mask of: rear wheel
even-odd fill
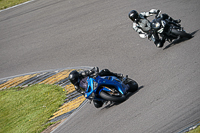
[[[127,79],[128,81],[128,83],[127,83],[130,87],[128,91],[130,92],[134,92],[138,90],[138,83],[135,81],[129,78]]]
[[[188,33],[187,33],[184,31],[179,31],[176,29],[172,29],[171,32],[176,35],[179,36],[184,37],[189,39],[192,38],[192,35]]]
[[[123,94],[122,96],[120,95],[114,95],[109,92],[103,91],[101,91],[100,94],[100,96],[104,99],[108,101],[118,102],[122,102],[126,100],[126,98]]]

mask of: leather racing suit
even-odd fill
[[[139,17],[136,22],[133,22],[133,29],[137,32],[138,32],[140,37],[143,38],[148,38],[148,40],[151,36],[151,40],[155,42],[154,43],[157,47],[162,47],[165,41],[165,38],[159,39],[158,33],[150,33],[151,28],[151,24],[149,20],[146,18],[152,16],[153,14],[157,15],[154,17],[159,18],[157,17],[162,17],[162,19],[168,19],[168,20],[176,23],[180,23],[180,20],[175,20],[166,14],[161,14],[160,16],[161,11],[156,9],[152,9],[148,12],[143,12],[139,14]],[[159,43],[159,46],[158,45]]]
[[[77,92],[78,92],[84,95],[85,93],[86,88],[87,90],[88,84],[87,80],[88,76],[93,76],[97,75],[102,76],[115,76],[119,78],[122,78],[123,76],[122,74],[118,73],[114,73],[108,70],[109,69],[104,69],[99,72],[98,73],[99,69],[98,67],[94,67],[93,69],[89,70],[80,71],[79,74],[79,81],[75,84],[73,84]]]

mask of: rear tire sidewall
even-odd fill
[[[178,31],[177,29],[173,29],[172,28],[171,33],[176,35],[179,36],[180,34],[181,37],[190,38],[193,36],[189,34],[184,31]]]
[[[101,91],[100,94],[100,96],[104,99],[108,101],[118,102],[122,102],[126,100],[126,97],[124,96],[120,96],[122,97],[118,96],[120,97],[110,95],[104,91]]]

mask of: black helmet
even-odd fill
[[[137,11],[135,10],[133,10],[129,12],[129,18],[134,22],[138,19],[138,15],[139,16]]]
[[[69,79],[72,84],[76,84],[78,82],[79,78],[79,74],[76,70],[72,70],[74,71],[70,72],[69,77]]]

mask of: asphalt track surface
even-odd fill
[[[199,8],[200,0],[150,0],[140,0],[136,1],[128,0],[112,0],[108,1],[102,0],[36,0],[27,4],[15,8],[0,12],[0,78],[31,72],[52,69],[80,66],[98,66],[100,69],[107,68],[115,72],[120,72],[128,75],[139,83],[140,89],[138,92],[131,96],[124,102],[120,104],[112,106],[106,106],[100,109],[96,109],[92,104],[87,104],[79,111],[57,128],[54,132],[71,132],[75,133],[86,132],[105,132],[128,133],[132,132],[139,133],[170,133],[179,132],[187,127],[200,121],[200,48],[199,44],[200,40],[200,34],[199,27],[200,21]],[[135,9],[140,12],[149,10],[153,8],[161,9],[163,13],[167,13],[174,18],[181,19],[181,23],[186,31],[195,35],[192,39],[180,42],[174,44],[166,43],[164,47],[160,49],[156,48],[153,43],[145,39],[140,39],[137,33],[132,30],[132,24],[128,17],[129,10]]]

